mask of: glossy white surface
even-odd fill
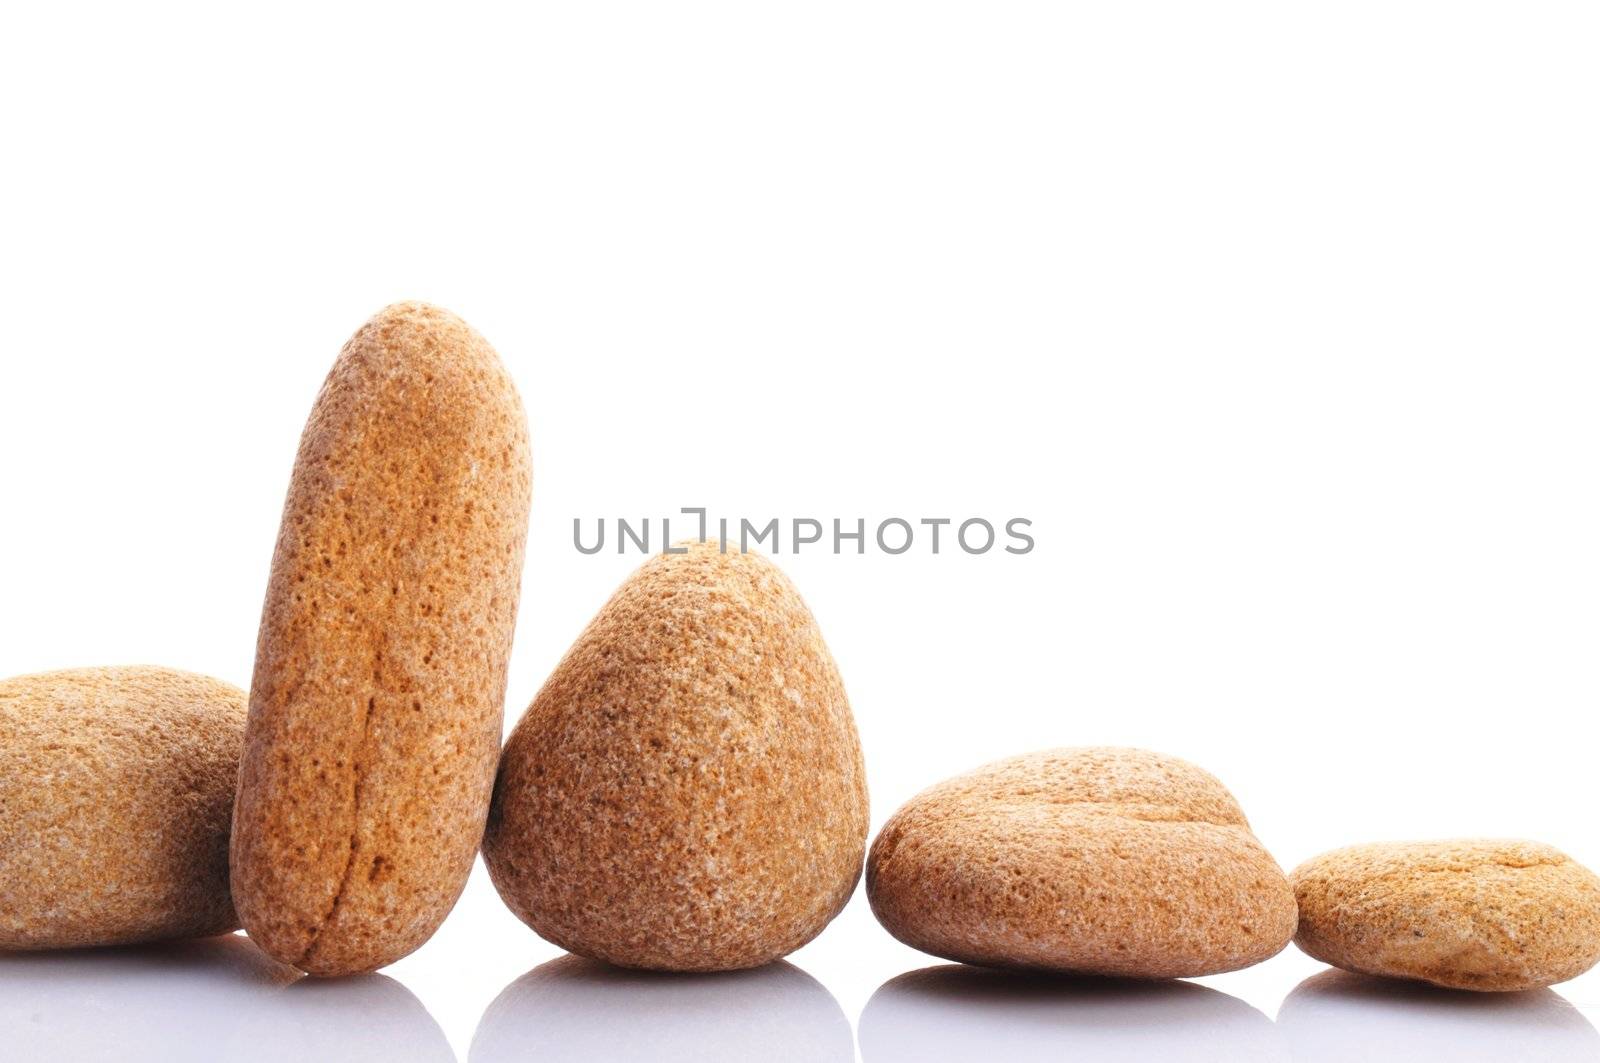
[[[513,931],[495,941],[470,942],[448,932],[385,974],[321,983],[272,962],[240,936],[158,947],[0,957],[0,1058],[43,1061],[110,1060],[246,1063],[319,1060],[515,1063],[519,1061],[773,1061],[799,1063],[1094,1060],[1106,1063],[1430,1063],[1600,1063],[1600,1040],[1590,1016],[1600,1013],[1600,976],[1590,974],[1558,990],[1475,996],[1329,971],[1292,950],[1255,969],[1196,982],[1142,983],[1028,977],[934,962],[877,935],[855,942],[819,940],[790,962],[736,974],[681,977],[622,971],[556,952]],[[548,957],[521,974],[507,972],[518,949]]]
[[[864,1063],[938,1063],[990,1058],[1028,1062],[1064,1059],[1132,1061],[1276,1063],[1288,1058],[1270,1018],[1229,994],[1188,982],[1146,984],[1104,981],[1039,979],[953,966],[938,966],[906,974],[889,981],[873,995],[860,1019],[859,1042]]]
[[[512,983],[485,1011],[471,1043],[469,1063],[509,1063],[529,1059],[548,1060],[643,1059],[715,1063],[758,1060],[848,1063],[853,1057],[851,1026],[834,997],[820,983],[791,964],[781,963],[746,972],[680,976],[620,971],[574,956],[550,961]]]
[[[1416,986],[1399,986],[1332,970],[1312,977],[1294,988],[1279,1010],[1278,1025],[1296,1060],[1311,1063],[1357,1060],[1367,1063],[1393,1063],[1428,1058],[1449,1059],[1462,1063],[1576,1063],[1600,1059],[1600,1035],[1587,1017],[1556,991],[1547,989],[1513,994],[1472,995]]]
[[[237,936],[163,946],[0,956],[0,1041],[10,1059],[31,1060],[229,1061],[233,1063],[294,1059],[451,1061],[455,1058],[443,1031],[419,1000],[399,982],[380,974],[326,983],[308,979],[266,957],[245,939]]]

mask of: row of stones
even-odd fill
[[[1509,991],[1545,986],[1576,977],[1600,961],[1600,877],[1549,846],[1512,839],[1357,845],[1324,853],[1285,876],[1252,832],[1234,797],[1213,776],[1182,760],[1134,749],[1057,749],[1006,760],[935,786],[899,810],[879,834],[868,859],[868,892],[875,914],[896,937],[921,950],[971,964],[1144,978],[1199,976],[1238,969],[1270,958],[1293,940],[1311,956],[1344,969],[1468,990]]]
[[[1138,750],[1081,747],[1009,759],[934,786],[890,818],[866,858],[869,902],[888,931],[921,951],[977,965],[1143,978],[1198,977],[1267,960],[1294,939],[1309,955],[1347,970],[1473,990],[1520,990],[1568,980],[1600,961],[1600,878],[1553,848],[1529,842],[1492,840],[1359,845],[1317,856],[1286,876],[1252,833],[1235,799],[1214,777],[1186,761]],[[244,693],[215,681],[162,668],[85,669],[0,682],[0,719],[6,733],[0,782],[10,814],[0,827],[0,949],[39,949],[205,935],[235,928],[227,875],[228,816],[244,713]],[[726,907],[709,901],[691,910],[643,917],[608,905],[599,918],[551,927],[552,913],[571,912],[560,882],[541,889],[507,871],[518,846],[504,839],[494,864],[513,908],[546,936],[625,965],[667,968],[725,966],[794,947],[775,920],[754,923],[759,941],[727,942],[713,934]],[[693,942],[669,954],[656,936],[633,933],[640,924],[659,929],[676,917]],[[809,938],[838,904],[836,889],[795,889],[826,897],[799,933]],[[751,839],[724,839],[722,856]],[[137,832],[149,845],[126,844]]]

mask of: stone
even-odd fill
[[[1351,972],[1422,981],[1447,988],[1482,991],[1519,991],[1547,986],[1576,977],[1600,962],[1600,877],[1551,846],[1520,840],[1466,839],[1430,842],[1365,844],[1335,850],[1306,861],[1291,874],[1301,915],[1296,944],[1314,958]]]
[[[0,680],[0,950],[31,950],[134,944],[224,934],[240,926],[229,893],[228,839],[246,712],[245,692],[220,680],[167,668],[138,666],[73,669]]]
[[[503,753],[483,850],[491,877],[507,905],[541,936],[572,952],[625,967],[683,971],[715,971],[759,966],[783,956],[815,937],[846,903],[860,876],[868,825],[866,780],[858,737],[840,675],[811,614],[788,579],[769,560],[709,541],[650,559],[625,582],[567,652],[516,727]]]
[[[301,440],[277,542],[259,636],[232,843],[232,889],[245,929],[270,956],[316,975],[345,975],[375,970],[418,948],[442,922],[464,887],[482,835],[500,743],[507,666],[519,596],[531,486],[528,434],[520,398],[498,357],[483,337],[446,310],[405,302],[380,311],[348,341],[323,386]]]
[[[1062,748],[1003,760],[937,785],[909,801],[883,826],[868,857],[867,888],[873,911],[892,935],[916,949],[965,963],[1003,968],[1154,979],[1216,974],[1256,964],[1285,948],[1296,927],[1295,901],[1285,876],[1252,832],[1234,797],[1213,776],[1184,760],[1132,748]]]

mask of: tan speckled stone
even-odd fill
[[[867,890],[874,912],[891,934],[913,947],[949,959],[987,966],[1141,978],[1188,977],[1234,970],[1265,960],[1287,946],[1297,922],[1293,895],[1284,874],[1253,835],[1234,797],[1208,772],[1176,758],[1134,749],[1069,747],[1007,759],[939,784],[909,801],[883,827],[867,860]]]
[[[520,586],[531,482],[526,420],[511,380],[488,343],[455,315],[422,303],[391,305],[366,323],[346,344],[321,390],[301,440],[281,525],[260,630],[233,836],[232,884],[241,919],[253,939],[273,957],[319,976],[363,972],[389,964],[420,946],[444,919],[465,884],[482,832],[498,753],[507,667]]]
[[[1483,991],[1511,991],[1544,987],[1576,977],[1600,961],[1600,877],[1550,846],[1527,841],[1481,840],[1363,844],[1327,852],[1301,865],[1291,875],[1301,913],[1296,945],[1314,958],[1353,972],[1423,981],[1449,988]]]
[[[573,952],[628,967],[706,971],[752,967],[779,958],[814,938],[844,905],[860,875],[868,822],[865,777],[857,734],[841,680],[816,624],[793,586],[769,560],[709,543],[649,560],[625,582],[571,647],[517,726],[504,750],[483,851],[491,875],[507,905],[542,936]]]
[[[245,692],[218,680],[181,671],[152,667],[109,667],[61,671],[0,680],[0,951],[129,944],[225,933],[239,926],[228,889],[228,833],[245,718]]]

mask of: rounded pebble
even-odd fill
[[[281,524],[260,629],[233,835],[232,889],[248,934],[272,957],[316,975],[343,975],[375,970],[415,950],[436,930],[464,888],[481,837],[499,751],[507,665],[518,602],[531,484],[527,428],[520,400],[500,360],[484,338],[447,310],[406,302],[380,311],[347,342],[324,384],[301,439]]]
[[[1423,981],[1448,988],[1483,991],[1516,991],[1548,986],[1577,976],[1600,962],[1600,877],[1550,846],[1519,840],[1454,840],[1432,842],[1367,844],[1338,849],[1308,860],[1291,874],[1301,915],[1296,944],[1311,957],[1352,972]]]
[[[859,878],[868,829],[866,780],[857,733],[841,679],[814,620],[793,586],[771,561],[708,542],[650,559],[625,582],[568,651],[515,729],[504,750],[484,845],[489,873],[508,906],[540,935],[570,951],[625,967],[704,971],[752,967],[780,958],[813,938],[843,907]]]
[[[159,667],[103,667],[51,672],[0,681],[0,951],[132,944],[219,934],[239,926],[229,892],[228,837],[246,711],[244,692],[224,681]]]
[[[1003,760],[930,788],[901,808],[881,830],[868,857],[867,888],[873,911],[891,934],[912,947],[949,959],[986,966],[1143,978],[1170,978],[1220,973],[1259,963],[1284,948],[1295,931],[1295,900],[1284,874],[1252,833],[1234,797],[1210,773],[1177,758],[1135,749],[1070,747]]]

